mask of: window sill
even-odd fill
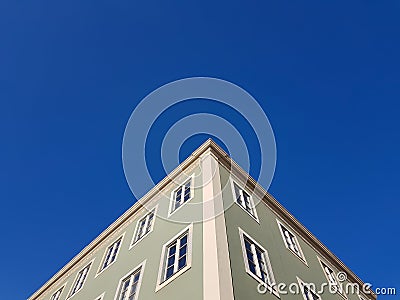
[[[168,214],[168,218],[172,216],[174,213],[178,211],[188,203],[195,197],[193,196],[190,198],[185,202],[178,207],[178,208],[171,212],[169,210]]]
[[[97,273],[94,278],[96,278],[100,275],[105,271],[117,261],[115,259],[114,261],[104,268]]]
[[[307,261],[306,262],[305,258],[301,257],[295,252],[289,248],[286,247],[286,249],[296,257],[304,264],[308,267],[309,267]]]
[[[251,272],[252,271],[246,270],[246,272],[247,274],[265,287],[266,287],[269,292],[269,293],[274,295],[278,298],[280,298],[280,297],[279,293],[275,290],[273,290],[271,286],[264,282],[258,277]]]
[[[157,284],[155,291],[156,292],[160,290],[161,289],[166,286],[173,281],[178,277],[184,273],[192,267],[189,265],[186,266],[174,274],[169,278],[166,280],[162,282]]]
[[[83,287],[81,288],[72,295],[69,296],[65,299],[67,300],[71,299],[81,291]]]
[[[234,201],[234,203],[238,206],[245,212],[254,220],[259,224],[260,224],[258,217],[255,216],[248,211],[238,203],[236,202],[238,201]]]
[[[130,250],[136,245],[146,238],[152,231],[153,230],[151,230],[136,241],[132,243],[130,244],[132,245],[130,245],[128,250]]]

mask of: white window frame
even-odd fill
[[[337,271],[328,263],[324,260],[317,256],[320,263],[321,267],[326,279],[328,284],[333,284],[333,283],[329,277],[325,270],[325,266],[326,267],[332,271],[333,277],[337,285],[338,289],[336,293],[343,297],[345,299],[347,299],[343,286],[343,282],[339,281],[337,277]]]
[[[310,292],[318,297],[318,300],[322,300],[321,296],[316,292],[312,285],[306,283],[298,277],[296,276],[297,278],[300,290],[301,293],[304,299],[304,300],[308,300],[304,290],[303,287],[303,286],[307,286],[307,287]]]
[[[167,285],[181,275],[191,268],[192,260],[192,252],[193,244],[192,246],[193,230],[193,223],[182,230],[172,238],[165,243],[162,247],[161,259],[160,260],[158,276],[156,287],[156,292]],[[187,232],[187,245],[186,262],[186,266],[175,272],[172,276],[165,280],[164,280],[166,273],[167,254],[167,250],[168,246],[185,234]],[[179,250],[177,246],[176,252],[179,256]],[[178,260],[175,257],[175,263],[177,264]]]
[[[114,300],[118,300],[119,296],[120,296],[122,284],[127,277],[132,275],[136,273],[139,269],[140,270],[140,274],[139,279],[137,286],[136,293],[137,297],[135,298],[138,299],[140,291],[140,287],[142,284],[143,277],[144,273],[144,269],[146,265],[146,260],[147,262],[146,258],[142,263],[131,270],[123,276],[121,278],[118,283],[117,289],[115,292]]]
[[[116,262],[120,251],[122,247],[123,241],[125,234],[124,232],[123,234],[116,239],[111,243],[108,245],[104,252],[99,268],[96,275],[95,274],[95,278],[105,271],[107,269]],[[110,263],[107,266],[103,267],[104,264],[107,257],[108,250],[112,247],[113,248],[112,253],[115,251],[116,244],[119,240],[120,242],[119,246],[115,255],[115,259]],[[114,255],[112,254],[110,257],[111,257]]]
[[[252,193],[249,193],[245,188],[244,189],[242,184],[241,184],[235,179],[231,177],[230,182],[231,180],[231,186],[233,198],[233,202],[246,212],[249,215],[259,224],[259,220],[255,204],[253,198]],[[244,202],[243,192],[245,192],[249,197],[250,206],[253,213],[251,213],[246,209],[246,205],[242,203]],[[235,185],[240,189],[240,196],[242,204],[238,203],[236,198],[237,198],[236,192]]]
[[[185,178],[178,187],[174,188],[171,192],[170,201],[168,212],[168,217],[169,217],[177,211],[178,211],[194,198],[194,173],[190,176]],[[175,194],[178,190],[183,188],[181,195],[180,206],[177,208],[175,208]],[[190,196],[188,200],[184,201],[185,186],[186,184],[190,179]]]
[[[141,218],[136,222],[136,226],[134,232],[129,249],[129,250],[133,248],[133,246],[140,242],[142,240],[146,237],[153,231],[156,219],[158,207],[158,205],[155,206],[155,207],[150,210]],[[147,228],[148,226],[148,222],[149,216],[152,212],[153,214],[153,218],[150,230],[139,238],[139,239],[136,240],[136,236],[137,236],[140,224],[143,219],[145,219],[145,223],[144,227]]]
[[[60,300],[66,285],[66,283],[64,283],[61,287],[56,290],[51,296],[50,300]],[[58,297],[59,298],[52,298],[59,292],[60,290],[60,293]]]
[[[248,274],[258,282],[262,284],[272,293],[279,298],[280,297],[278,292],[276,289],[276,281],[274,277],[273,271],[267,250],[263,247],[253,238],[243,230],[239,227],[239,231],[240,239],[242,250],[243,258],[245,266],[246,273]],[[245,243],[245,237],[252,242],[252,246],[256,246],[263,252],[264,258],[264,263],[267,270],[268,275],[270,278],[271,283],[269,284],[265,282],[251,271],[249,266]],[[256,263],[256,272],[261,273],[259,265],[261,264]],[[258,259],[256,256],[255,258],[257,261]],[[256,250],[252,249],[252,252]]]
[[[287,249],[297,257],[304,263],[308,266],[308,265],[303,252],[300,244],[297,238],[296,234],[294,234],[291,228],[287,225],[283,223],[278,219],[276,219],[279,229],[281,233],[282,238]],[[292,249],[288,243],[287,239],[285,235],[282,227],[283,227],[294,237],[295,247],[297,247],[299,253]]]
[[[95,298],[95,300],[103,300],[105,293],[104,291],[102,294]]]
[[[119,281],[117,287],[115,295],[114,300],[118,300],[119,296],[120,296],[122,284],[126,278],[134,274],[138,271],[140,270],[140,274],[139,279],[137,285],[136,295],[137,295],[136,299],[138,299],[140,291],[140,289],[143,278],[146,262],[146,260],[144,260],[141,264],[137,266],[124,275]]]
[[[77,294],[83,289],[84,285],[85,284],[91,269],[93,265],[94,259],[93,260],[86,264],[85,267],[81,268],[76,275],[72,285],[69,291],[67,299],[69,299],[76,295]],[[85,276],[81,285],[80,288],[73,293],[72,293],[78,283],[78,277],[80,273],[86,269],[87,267],[87,270]]]

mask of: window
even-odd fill
[[[337,292],[344,297],[346,297],[345,296],[342,284],[340,284],[335,273],[331,267],[330,267],[320,259],[321,266],[329,284],[329,285],[337,287]]]
[[[239,228],[240,237],[242,246],[243,256],[244,259],[246,272],[258,281],[262,283],[276,295],[278,295],[276,288],[275,281],[273,274],[271,265],[269,260],[267,251],[247,235],[244,231]]]
[[[248,213],[258,221],[258,219],[253,201],[251,196],[242,188],[239,185],[232,181],[233,190],[234,192],[235,202],[241,207]]]
[[[61,288],[55,292],[52,296],[50,300],[60,300],[60,297],[62,293],[64,287]]]
[[[176,273],[184,267],[186,266],[187,260],[187,245],[188,233],[187,233],[177,239],[171,244],[167,248],[166,267],[165,265],[166,271],[165,270],[164,280],[169,279],[172,275]]]
[[[152,209],[148,214],[138,221],[132,243],[132,245],[139,241],[153,230],[154,223],[156,212],[156,208]]]
[[[193,198],[193,188],[192,186],[193,178],[191,178],[188,180],[182,185],[174,191],[173,190],[172,198],[171,202],[172,202],[170,213],[172,213],[175,211],[185,203]]]
[[[185,229],[172,239],[166,243],[163,247],[158,281],[158,285],[157,290],[161,288],[178,276],[187,270],[191,267],[191,259],[192,237],[192,230],[193,226],[192,224]]]
[[[117,294],[115,298],[117,300],[133,300],[138,299],[138,296],[145,262],[144,261],[141,265],[124,277],[120,280],[119,287],[117,291]]]
[[[291,250],[292,254],[293,253],[305,263],[306,263],[306,261],[304,255],[302,251],[299,243],[296,236],[290,231],[289,231],[288,227],[284,225],[278,220],[277,220],[283,239],[287,249]]]
[[[107,248],[104,258],[102,265],[101,263],[101,267],[100,271],[104,270],[116,260],[122,241],[122,237],[120,237],[120,238]]]
[[[97,297],[95,300],[102,300],[104,298],[105,292],[104,293]]]
[[[69,297],[71,297],[75,294],[82,288],[84,284],[91,266],[91,263],[79,272],[77,276],[74,284],[70,293]]]
[[[300,278],[297,278],[299,283],[299,285],[301,292],[303,295],[304,300],[321,300],[321,297],[316,293],[312,287],[312,285],[304,283]]]

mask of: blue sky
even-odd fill
[[[142,98],[157,87],[174,80],[194,76],[211,76],[231,81],[249,91],[266,111],[275,133],[278,157],[276,173],[269,191],[356,273],[364,280],[381,287],[396,286],[400,290],[398,271],[400,267],[398,255],[400,152],[399,130],[400,90],[400,5],[398,1],[247,1],[78,1],[20,1],[2,0],[0,4],[0,152],[0,204],[2,235],[0,279],[3,299],[24,299],[33,292],[130,206],[135,202],[124,177],[121,159],[121,145],[125,125],[132,111]],[[181,158],[193,151],[206,137],[198,136],[187,141],[182,147]],[[161,143],[154,134],[154,145]],[[159,179],[164,175],[160,172],[153,175]],[[153,155],[159,155],[155,146]]]

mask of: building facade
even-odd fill
[[[371,290],[364,288],[364,283],[283,207],[245,172],[212,140],[208,140],[177,168],[122,215],[31,296],[27,300],[129,300],[143,299],[240,300],[277,299],[320,300],[375,300],[376,296]]]

